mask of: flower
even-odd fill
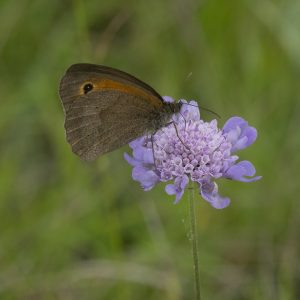
[[[239,157],[234,153],[249,146],[256,140],[257,132],[255,128],[250,126],[242,117],[232,117],[227,121],[222,129],[217,128],[217,119],[207,123],[200,119],[200,112],[196,101],[190,101],[188,106],[187,101],[181,100],[182,104],[180,114],[172,116],[174,124],[168,125],[154,134],[152,138],[148,136],[140,137],[129,144],[133,151],[132,157],[125,152],[124,156],[128,163],[133,167],[132,176],[134,180],[139,181],[143,189],[147,191],[153,188],[157,183],[173,181],[165,186],[166,194],[175,195],[175,204],[181,199],[189,180],[197,182],[201,196],[215,208],[222,209],[229,205],[230,199],[219,195],[215,179],[224,178],[246,182],[259,180],[261,176],[254,177],[256,170],[250,161],[238,161]],[[165,101],[175,101],[169,97],[164,97]]]

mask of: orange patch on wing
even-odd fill
[[[99,90],[108,89],[117,90],[131,95],[138,96],[150,102],[150,104],[156,107],[160,107],[162,105],[162,101],[158,98],[146,92],[142,89],[140,89],[134,86],[130,86],[119,82],[108,79],[103,79],[98,81],[92,80],[91,81],[94,87],[93,90]],[[82,94],[83,92],[83,87],[86,83],[81,87]]]

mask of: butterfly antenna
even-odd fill
[[[221,119],[221,116],[219,114],[212,110],[206,108],[202,106],[199,106],[199,108],[210,113],[214,115],[220,119]]]
[[[199,106],[187,103],[181,102],[183,104],[192,106],[197,107],[203,110],[213,114],[214,115],[220,119],[221,119],[221,116],[217,113],[212,110],[209,109],[202,106]]]

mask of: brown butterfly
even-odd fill
[[[73,64],[66,72],[61,81],[59,92],[62,102],[65,114],[65,127],[67,139],[71,146],[73,152],[85,160],[93,160],[103,154],[114,150],[147,133],[153,133],[167,124],[170,120],[172,114],[179,112],[183,103],[170,103],[164,102],[162,98],[152,87],[128,73],[112,68],[100,65],[86,64]]]

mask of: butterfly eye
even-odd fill
[[[93,89],[93,85],[90,83],[88,83],[84,85],[83,88],[84,94],[86,94],[92,90]]]

